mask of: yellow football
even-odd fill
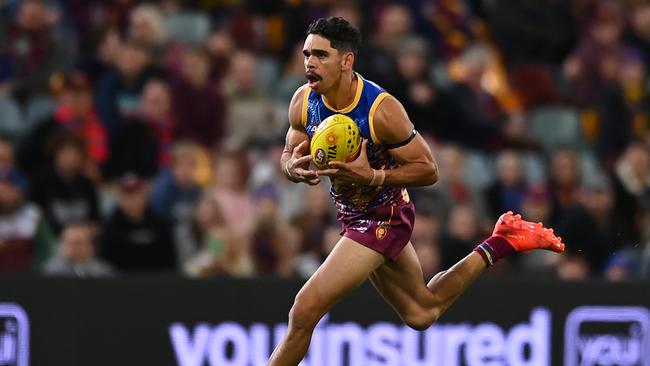
[[[357,124],[349,117],[341,114],[334,114],[321,122],[318,126],[311,139],[310,146],[312,161],[317,168],[322,169],[327,168],[330,161],[351,161],[356,159],[360,150],[361,142],[361,138]]]

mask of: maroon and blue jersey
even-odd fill
[[[357,73],[357,86],[355,96],[351,105],[342,109],[336,109],[326,103],[322,95],[316,93],[307,86],[304,95],[302,113],[302,123],[311,139],[320,122],[334,114],[343,114],[354,120],[359,129],[361,137],[368,140],[367,150],[368,160],[372,169],[391,169],[397,167],[397,163],[382,143],[378,140],[374,130],[373,121],[374,114],[381,101],[389,95],[385,90],[372,81],[366,80]],[[358,184],[342,183],[332,179],[330,194],[341,214],[350,215],[364,212],[378,207],[404,204],[410,202],[405,188],[393,187],[380,187]]]

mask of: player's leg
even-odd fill
[[[331,307],[352,290],[362,284],[385,260],[382,255],[343,236],[339,241],[332,252],[321,266],[305,284],[299,292],[289,314],[289,321],[287,334],[274,351],[269,361],[269,366],[295,366],[301,361],[307,351],[313,330],[320,319]]]
[[[523,221],[520,216],[509,213],[503,215],[496,224],[493,236],[451,268],[435,275],[425,287],[422,277],[421,267],[411,243],[405,247],[394,262],[387,262],[375,271],[371,277],[372,283],[409,326],[418,329],[425,329],[439,317],[469,286],[484,270],[489,264],[511,251],[525,251],[535,249],[546,249],[560,252],[565,250],[561,240],[553,235],[552,230],[546,229],[540,224],[534,224]]]
[[[370,278],[374,286],[396,311],[405,323],[414,329],[423,330],[430,326],[453,302],[484,270],[486,266],[481,256],[475,253],[470,254],[447,271],[438,273],[426,286],[423,280],[423,275],[420,264],[412,244],[408,243],[394,262],[386,262],[373,273]]]

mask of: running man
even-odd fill
[[[341,299],[368,279],[407,324],[414,329],[423,330],[430,326],[485,269],[513,251],[544,249],[561,252],[565,249],[560,239],[540,224],[529,223],[511,212],[503,214],[496,223],[493,234],[453,267],[434,276],[428,284],[424,283],[420,264],[410,240],[414,222],[414,208],[405,187],[432,185],[438,180],[437,165],[425,140],[418,134],[401,104],[376,84],[352,70],[361,40],[360,32],[341,17],[315,20],[308,28],[303,50],[307,83],[295,92],[289,108],[290,125],[281,161],[283,172],[290,181],[316,185],[324,175],[332,180],[331,195],[338,209],[338,219],[343,225],[342,236],[326,260],[300,290],[289,313],[288,333],[270,357],[269,366],[295,366],[301,361],[308,349],[312,333],[319,320]],[[355,121],[364,140],[358,158],[350,163],[332,162],[330,168],[318,171],[310,170],[309,140],[320,122],[334,113],[346,114]]]

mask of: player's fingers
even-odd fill
[[[318,185],[320,182],[320,178],[316,178],[312,179],[305,181],[307,184],[312,185]]]
[[[302,141],[297,147],[299,152],[306,152],[308,148],[308,145],[307,140]]]
[[[324,170],[319,170],[315,172],[319,175],[317,176],[331,176],[336,175],[339,171],[339,169],[322,169]]]
[[[363,139],[361,146],[361,151],[359,156],[362,157],[360,156],[366,157],[367,155],[367,147],[368,141],[367,139]]]
[[[296,159],[295,159],[293,164],[294,166],[298,166],[302,165],[306,163],[308,164],[311,160],[311,156],[310,155],[306,155]]]
[[[347,165],[348,164],[343,162],[337,161],[332,161],[328,163],[328,166],[334,169],[345,169]]]
[[[309,179],[318,177],[318,175],[316,171],[304,169],[302,168],[296,168],[294,171],[294,173],[300,177],[306,178],[310,178]]]
[[[301,142],[301,143],[294,147],[292,154],[295,157],[302,156],[302,150],[303,150],[306,143],[306,141]]]

